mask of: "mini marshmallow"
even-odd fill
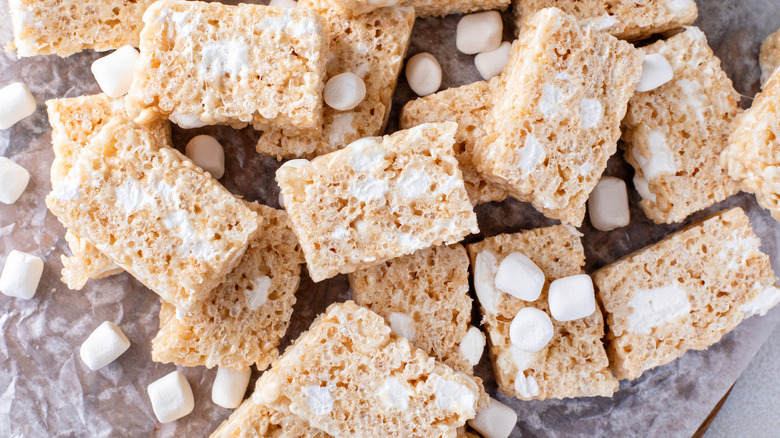
[[[590,195],[588,202],[588,212],[591,223],[595,228],[601,231],[607,231],[626,226],[630,223],[630,215],[626,185],[623,180],[615,177],[604,176],[600,180]]]
[[[498,49],[501,44],[503,29],[503,23],[499,11],[487,11],[464,16],[459,22],[457,26],[456,37],[456,45],[458,50],[465,54],[474,54],[491,51]]]
[[[0,157],[0,202],[7,204],[12,204],[16,202],[28,185],[30,177],[29,173],[26,169],[9,159],[4,157]]]
[[[30,299],[35,295],[43,270],[44,264],[41,258],[35,256],[18,250],[12,250],[8,255],[0,279],[0,292],[8,296],[24,299]]]
[[[518,252],[513,252],[504,258],[501,262],[496,273],[495,282],[496,287],[501,291],[525,301],[533,301],[537,299],[541,293],[545,280],[545,276],[543,272],[533,261],[523,254]]]
[[[475,56],[474,61],[476,68],[483,79],[488,80],[501,73],[503,69],[509,62],[511,49],[511,43],[503,41],[497,49],[480,53]]]
[[[392,331],[398,335],[405,338],[410,341],[414,339],[416,332],[414,321],[412,318],[405,314],[397,312],[391,312],[388,318]]]
[[[225,169],[225,160],[223,147],[215,138],[208,135],[199,135],[192,138],[187,144],[185,148],[185,155],[193,161],[197,165],[210,173],[213,178],[219,179],[224,175]]]
[[[33,114],[36,108],[36,102],[26,85],[20,82],[16,82],[6,86],[0,90],[0,129],[5,129],[9,128],[21,120]]]
[[[235,409],[240,405],[244,398],[251,374],[250,367],[243,371],[237,371],[224,368],[218,368],[217,374],[212,387],[212,401],[219,406],[229,409]]]
[[[468,424],[486,438],[506,438],[510,435],[516,424],[517,420],[517,415],[514,410],[495,399],[490,397],[488,407],[477,412],[475,418],[468,421]]]
[[[430,53],[424,52],[412,56],[407,62],[405,72],[406,78],[411,89],[419,96],[426,96],[435,93],[440,88],[442,79],[442,70],[440,65],[436,58]]]
[[[486,342],[485,337],[477,327],[471,326],[462,340],[459,345],[459,351],[469,362],[472,366],[476,366],[479,362],[482,356]]]
[[[268,6],[282,7],[287,8],[297,8],[297,2],[293,0],[271,0]]]
[[[284,199],[283,192],[280,191],[278,197],[278,202],[281,209],[285,209]]]
[[[586,317],[594,313],[596,309],[596,305],[593,282],[590,276],[586,274],[579,274],[558,279],[551,283],[548,294],[548,300],[550,312],[553,318],[559,321],[572,321]]]
[[[353,109],[363,101],[366,95],[366,89],[365,84],[361,78],[352,72],[345,72],[332,77],[327,82],[324,89],[323,97],[326,104],[332,108],[341,111],[345,111]]]
[[[650,191],[649,187],[649,183],[646,178],[635,172],[633,179],[633,183],[635,188],[642,198],[650,200],[652,202],[656,202],[656,195]]]
[[[644,58],[641,78],[635,87],[635,91],[642,92],[650,91],[659,87],[672,80],[674,75],[673,70],[670,64],[664,56],[660,54],[650,54]]]
[[[82,360],[90,370],[95,371],[100,369],[106,366],[115,360],[125,352],[131,346],[130,342],[118,326],[109,321],[105,321],[94,330],[81,345],[80,354]]]
[[[169,423],[187,415],[194,409],[194,398],[190,385],[182,373],[178,371],[173,371],[167,375],[153,382],[146,388],[151,401],[154,412],[158,420],[162,423]]]
[[[140,56],[138,51],[131,46],[127,45],[120,48],[108,55],[98,59],[92,63],[91,70],[98,84],[103,92],[111,98],[118,98],[127,94],[133,79],[135,69]]]
[[[552,338],[554,330],[550,317],[542,310],[530,307],[527,307],[520,310],[513,319],[510,325],[510,339],[513,345],[517,346],[520,350],[531,353],[539,351],[547,345]]]

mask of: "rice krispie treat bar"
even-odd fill
[[[311,158],[340,149],[358,139],[381,134],[390,106],[393,94],[410,38],[415,16],[412,7],[383,8],[367,14],[354,15],[335,6],[337,0],[300,0],[297,7],[314,11],[322,15],[326,31],[330,38],[327,78],[346,72],[352,72],[362,79],[366,88],[365,99],[353,109],[341,112],[325,105],[322,125],[314,129],[296,134],[280,129],[268,129],[261,136],[256,147],[257,152],[279,158]]]
[[[611,396],[618,388],[618,382],[609,369],[609,362],[601,339],[604,335],[604,322],[599,306],[590,316],[572,321],[562,322],[552,318],[554,333],[548,345],[534,353],[525,352],[512,343],[510,336],[510,324],[521,309],[532,307],[549,313],[548,291],[551,281],[582,273],[585,257],[579,234],[572,226],[558,225],[510,234],[498,235],[468,246],[473,272],[474,283],[488,335],[489,351],[499,389],[504,394],[526,400],[535,399]],[[533,302],[524,301],[499,290],[494,283],[499,265],[505,257],[516,252],[523,254],[542,270],[545,280],[541,295]]]
[[[255,403],[282,411],[288,411],[307,421],[309,425],[334,436],[417,436],[421,437],[456,436],[456,429],[475,416],[477,406],[481,404],[479,387],[470,377],[454,371],[413,346],[405,339],[393,334],[382,318],[373,312],[349,301],[332,305],[312,323],[310,330],[299,337],[258,381],[253,398]]]
[[[511,0],[334,0],[341,8],[353,14],[362,14],[388,6],[404,6],[413,7],[418,17],[423,17],[442,16],[452,14],[464,14],[478,11],[499,9],[504,11],[509,5]]]
[[[761,69],[761,85],[765,84],[766,82],[778,66],[780,66],[780,29],[778,31],[768,36],[761,45],[759,62]]]
[[[479,81],[459,87],[447,89],[434,94],[411,101],[403,107],[400,122],[401,129],[408,129],[423,123],[431,123],[453,121],[459,123],[455,136],[455,155],[463,175],[466,190],[473,205],[494,201],[503,201],[507,196],[506,191],[484,180],[474,167],[472,160],[472,155],[476,142],[484,133],[483,127],[488,113],[492,107],[492,98],[491,89],[499,86],[501,79],[495,78],[490,81]]]
[[[598,296],[607,314],[608,334],[608,352],[612,368],[619,379],[639,377],[644,371],[669,362],[681,356],[689,349],[702,350],[717,342],[747,317],[765,312],[780,301],[780,291],[774,287],[776,280],[768,256],[760,251],[760,240],[752,231],[748,218],[740,208],[720,212],[671,235],[659,242],[600,269],[592,275]]]
[[[250,396],[209,436],[214,438],[272,437],[277,438],[326,438],[331,436],[324,432],[309,426],[307,422],[290,413],[277,410],[273,408],[256,404]]]
[[[605,168],[608,158],[615,152],[620,134],[620,122],[625,114],[627,104],[641,75],[642,55],[628,43],[580,24],[572,17],[557,9],[542,9],[529,18],[518,41],[513,44],[511,58],[503,74],[506,86],[494,93],[493,107],[486,120],[483,137],[478,141],[473,153],[475,167],[485,179],[501,186],[517,199],[529,202],[547,217],[578,227],[584,218],[587,199]]]
[[[285,163],[276,173],[286,208],[305,255],[310,276],[316,282],[344,273],[352,272],[362,265],[369,266],[434,245],[456,243],[468,234],[478,232],[476,217],[467,195],[457,161],[453,155],[454,136],[457,126],[453,121],[440,124],[425,124],[387,136],[362,139],[341,150],[311,160],[295,160]]]
[[[556,7],[580,20],[583,24],[608,33],[618,38],[632,41],[644,39],[653,35],[676,29],[694,22],[698,15],[698,10],[694,0],[647,0],[639,2],[634,0],[512,0],[517,33],[519,34],[524,24],[524,20],[531,14],[544,8]]]
[[[670,63],[674,75],[672,80],[654,90],[635,93],[629,102],[628,110],[623,122],[623,136],[626,160],[635,168],[635,184],[647,186],[639,191],[642,196],[641,205],[647,216],[657,223],[680,222],[693,213],[721,201],[737,192],[737,184],[729,178],[724,168],[719,163],[719,156],[727,145],[733,119],[739,112],[739,96],[708,44],[704,33],[696,27],[687,27],[683,32],[666,40],[662,40],[640,49],[646,55],[660,54]]]
[[[9,44],[8,50],[15,50],[19,57],[54,54],[63,57],[88,49],[103,51],[120,48],[125,45],[138,46],[143,13],[154,0],[138,0],[134,1],[114,0],[89,0],[77,2],[70,0],[8,0],[13,28],[13,42]]]
[[[227,124],[238,128],[249,124],[260,130],[273,127],[292,129],[318,129],[322,123],[322,100],[328,44],[321,17],[311,10],[242,4],[237,6],[181,0],[162,0],[152,4],[144,15],[144,26],[140,38],[140,58],[126,101],[127,114],[138,123],[145,124],[160,117],[169,118],[184,128],[201,126],[205,124]]]
[[[238,266],[228,275],[226,280],[214,289],[206,300],[188,312],[178,312],[172,304],[163,303],[160,312],[160,330],[152,341],[152,357],[154,361],[187,366],[199,366],[227,368],[239,371],[254,365],[262,371],[278,357],[277,345],[288,329],[298,286],[303,258],[285,212],[251,202],[249,207],[264,219],[260,232],[251,240]]]

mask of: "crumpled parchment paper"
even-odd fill
[[[195,411],[188,416],[166,426],[156,422],[146,391],[147,385],[177,367],[151,362],[150,341],[157,331],[159,299],[127,274],[91,282],[81,291],[72,291],[59,281],[60,255],[67,253],[63,226],[45,209],[44,198],[50,189],[49,168],[53,159],[44,102],[50,98],[75,96],[100,92],[89,70],[92,61],[102,55],[88,51],[62,60],[54,55],[16,60],[14,54],[0,53],[0,87],[12,81],[24,81],[38,100],[37,113],[0,134],[0,155],[12,158],[31,172],[30,185],[15,205],[0,204],[0,266],[13,248],[44,257],[46,268],[35,298],[27,301],[0,296],[0,436],[207,436],[231,412],[212,404],[209,394],[216,371],[199,368],[182,369],[195,393]],[[780,320],[780,307],[764,317],[752,317],[706,352],[689,352],[682,359],[648,372],[635,382],[621,382],[621,389],[613,398],[602,398],[524,402],[498,395],[487,353],[477,368],[490,393],[519,412],[519,420],[513,436],[690,436],[729,388]],[[759,87],[758,49],[762,39],[780,26],[780,3],[775,0],[700,0],[700,25],[747,105]],[[204,132],[213,135],[225,146],[227,170],[222,182],[232,192],[277,208],[278,189],[273,176],[279,163],[253,151],[259,133],[249,129],[237,131],[224,127],[210,127],[188,131],[174,128],[174,144],[181,150],[189,139]],[[594,230],[587,222],[583,227],[588,272],[656,241],[684,224],[657,226],[648,220],[638,206],[639,196],[630,189],[632,221],[629,227],[605,233]],[[409,56],[424,50],[436,55],[444,70],[443,88],[461,85],[480,79],[470,57],[456,51],[454,38],[458,17],[416,21]],[[288,334],[281,347],[297,337],[328,304],[350,298],[345,275],[315,284],[304,274]],[[553,224],[527,204],[511,200],[477,207],[481,235],[467,238],[468,243],[487,236]],[[78,348],[90,332],[106,319],[118,324],[133,344],[116,362],[97,372],[90,372],[78,357]],[[756,205],[753,196],[742,193],[688,219],[687,223],[717,210],[738,206],[745,208],[778,273],[780,268],[780,225]],[[396,93],[388,133],[395,129],[402,105],[414,97],[402,77]],[[633,172],[619,153],[610,160],[607,174],[630,180]],[[12,38],[7,2],[0,2],[0,39],[3,45]],[[505,41],[513,38],[509,13],[505,15]],[[474,323],[480,321],[475,306]]]

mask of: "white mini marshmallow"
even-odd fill
[[[591,223],[595,228],[601,231],[607,231],[626,226],[630,223],[630,215],[626,185],[623,180],[615,177],[604,176],[600,180],[590,195],[588,202],[588,212]]]
[[[662,54],[651,54],[645,56],[643,63],[642,75],[635,87],[635,91],[642,92],[650,91],[663,85],[672,80],[674,75],[673,69],[667,59]]]
[[[297,1],[291,0],[271,0],[268,6],[282,7],[289,8],[297,8]]]
[[[36,102],[26,85],[20,82],[16,82],[6,86],[0,90],[0,129],[5,129],[9,128],[21,120],[33,114],[36,108]]]
[[[112,53],[96,60],[92,63],[91,70],[98,84],[103,92],[111,98],[119,98],[127,93],[133,80],[134,72],[140,56],[138,51],[132,46],[127,45],[118,49]]]
[[[474,60],[476,68],[483,79],[488,80],[497,75],[500,74],[509,61],[511,50],[511,43],[507,42],[502,42],[497,49],[480,53],[475,56]]]
[[[635,172],[633,179],[633,183],[635,188],[640,195],[644,199],[648,199],[653,202],[656,202],[656,197],[655,193],[651,192],[649,187],[649,183],[646,178]]]
[[[29,172],[23,167],[9,159],[4,157],[0,157],[0,202],[7,204],[12,204],[16,202],[28,185],[30,177]]]
[[[219,406],[229,409],[235,409],[240,405],[244,398],[251,374],[250,367],[243,371],[237,371],[219,367],[212,388],[212,401]]]
[[[596,309],[596,305],[593,282],[590,276],[585,273],[561,278],[556,280],[551,283],[548,294],[548,300],[550,312],[553,318],[559,321],[572,321],[586,317],[594,313]]]
[[[285,209],[284,199],[283,192],[280,191],[278,197],[278,202],[281,209]]]
[[[485,337],[477,327],[471,326],[459,344],[460,353],[468,360],[471,365],[476,366],[479,362],[482,356],[486,342]]]
[[[537,299],[541,293],[545,280],[545,276],[543,272],[533,261],[523,254],[519,252],[513,252],[504,258],[499,265],[495,279],[495,285],[501,291],[525,301],[533,301]]]
[[[82,360],[90,370],[95,371],[100,369],[106,366],[115,360],[125,352],[130,346],[130,342],[118,326],[109,321],[105,321],[92,332],[83,343],[80,348],[80,355]]]
[[[500,46],[502,40],[503,24],[501,16],[498,11],[486,11],[467,15],[462,18],[457,25],[456,38],[456,45],[458,50],[465,54],[475,54],[495,50]]]
[[[326,104],[332,108],[341,111],[345,111],[353,109],[363,101],[366,95],[366,87],[364,81],[358,76],[351,72],[346,72],[337,75],[330,78],[325,85],[323,97]]]
[[[511,433],[517,422],[517,414],[514,410],[495,399],[490,397],[488,407],[477,412],[475,418],[468,421],[469,425],[476,430],[486,438],[507,438]]]
[[[391,326],[391,330],[398,335],[403,337],[410,341],[414,339],[416,332],[414,321],[412,318],[405,314],[397,312],[390,312],[388,319]]]
[[[17,250],[12,250],[8,255],[0,279],[0,292],[8,296],[24,299],[31,299],[35,294],[43,271],[44,265],[42,259],[33,255]]]
[[[155,415],[161,423],[168,423],[174,421],[187,415],[194,409],[194,397],[190,386],[184,375],[178,371],[173,371],[167,375],[151,383],[147,389]]]
[[[423,52],[412,56],[407,62],[405,70],[406,79],[411,89],[420,96],[425,96],[435,93],[440,88],[442,79],[442,69],[437,59],[431,53]]]
[[[185,114],[175,111],[168,116],[169,120],[177,125],[183,129],[193,129],[202,127],[207,125],[200,118],[198,115],[189,114]]]
[[[527,307],[520,310],[513,319],[510,325],[510,339],[513,345],[517,346],[520,350],[531,353],[539,351],[547,345],[552,338],[554,330],[552,322],[546,312],[532,307]]]
[[[224,175],[225,169],[225,160],[223,147],[215,138],[208,135],[199,135],[192,138],[187,144],[185,148],[185,155],[193,161],[197,165],[210,173],[213,178],[219,179]]]

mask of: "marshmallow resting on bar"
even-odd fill
[[[162,0],[152,4],[144,15],[144,26],[140,39],[140,58],[126,102],[127,113],[136,123],[144,124],[161,117],[170,119],[184,129],[220,123],[242,128],[248,124],[259,130],[274,127],[292,129],[320,129],[322,122],[323,105],[322,100],[328,44],[321,17],[313,11],[242,4],[237,6],[192,1]]]
[[[763,42],[760,49],[760,55],[759,60],[761,71],[761,85],[765,84],[774,71],[780,66],[780,29],[778,31],[768,36]]]
[[[641,74],[642,55],[628,43],[582,25],[556,8],[542,10],[529,17],[519,40],[514,43],[510,61],[503,73],[502,86],[493,92],[493,106],[486,117],[485,134],[478,141],[473,153],[474,165],[486,179],[502,187],[519,200],[529,202],[547,217],[578,227],[584,218],[587,199],[606,166],[607,160],[615,152],[620,134],[620,121],[625,114],[627,103]]]
[[[703,350],[717,342],[746,318],[754,314],[763,314],[780,300],[780,290],[774,287],[776,280],[768,256],[760,251],[760,241],[751,228],[747,215],[738,207],[715,214],[680,231],[651,246],[634,253],[596,271],[593,276],[598,298],[607,315],[608,335],[608,352],[612,368],[620,379],[635,379],[647,370],[667,363],[681,356],[689,349]]]
[[[556,7],[580,20],[583,24],[608,33],[618,38],[633,41],[643,39],[655,34],[670,31],[692,23],[698,17],[698,10],[694,0],[647,0],[640,2],[633,0],[513,0],[513,10],[515,18],[516,30],[519,33],[527,16],[543,8]]]
[[[523,351],[512,341],[511,324],[520,311],[531,310],[549,314],[548,290],[552,281],[580,274],[586,260],[578,232],[572,227],[559,225],[511,234],[498,235],[467,246],[473,271],[474,285],[488,335],[489,351],[499,389],[504,394],[526,400],[535,399],[611,396],[618,388],[618,382],[609,369],[607,355],[601,340],[604,335],[604,320],[598,307],[584,318],[563,322],[552,318],[553,336],[548,344],[536,352]],[[520,253],[531,259],[544,273],[545,281],[541,296],[533,302],[523,301],[496,287],[496,274],[502,261],[512,253]]]
[[[498,9],[503,10],[509,6],[511,0],[333,0],[339,7],[354,14],[362,14],[389,6],[404,6],[413,7],[418,17],[424,17],[442,16],[452,14],[465,14],[478,11]]]
[[[334,6],[336,0],[301,0],[298,8],[309,9],[322,15],[327,32],[330,36],[327,74],[328,78],[344,73],[350,72],[360,77],[366,88],[365,98],[354,109],[341,111],[325,106],[322,126],[312,130],[300,133],[279,129],[269,129],[262,134],[256,146],[256,152],[280,158],[310,158],[340,149],[358,139],[368,136],[380,135],[384,128],[386,117],[389,113],[392,97],[410,39],[414,18],[414,11],[410,8],[384,8],[368,14],[354,15]]]
[[[311,278],[316,282],[344,273],[351,273],[361,266],[369,266],[434,245],[456,243],[469,234],[478,232],[476,218],[464,187],[462,176],[452,152],[456,123],[449,122],[440,124],[425,124],[387,136],[361,139],[344,149],[312,160],[295,160],[287,162],[277,170],[276,177],[284,197],[284,204],[304,253]]]
[[[39,55],[56,54],[63,57],[88,49],[103,51],[119,48],[126,45],[138,46],[140,30],[143,26],[142,16],[147,8],[155,0],[139,0],[135,1],[117,0],[87,0],[83,1],[63,0],[9,0],[14,41],[7,46],[11,50],[16,50],[17,56],[24,57]]]
[[[118,98],[123,96],[128,92],[133,79],[135,68],[138,63],[140,55],[136,49],[129,45],[122,47],[108,55],[98,59],[92,63],[91,70],[95,79],[103,92],[113,98]]]
[[[687,27],[683,32],[639,49],[646,55],[662,55],[673,69],[673,79],[653,90],[635,93],[629,102],[627,114],[622,123],[625,157],[635,170],[635,179],[646,185],[650,196],[642,196],[641,205],[646,215],[656,223],[680,222],[693,213],[708,207],[736,193],[739,188],[719,163],[719,156],[727,146],[733,120],[739,113],[739,95],[734,89],[731,81],[720,66],[720,62],[708,45],[704,33],[696,27]]]

